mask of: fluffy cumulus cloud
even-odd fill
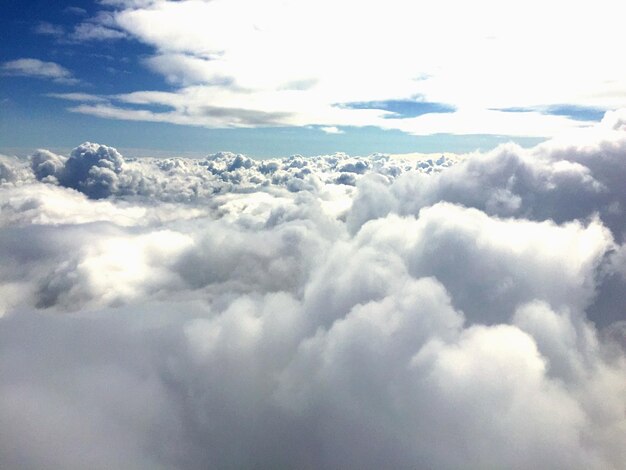
[[[118,176],[122,169],[124,159],[115,149],[105,146],[87,142],[73,150],[68,158],[54,154],[46,150],[37,151],[31,158],[31,165],[33,172],[38,180],[49,181],[55,181],[63,186],[76,189],[95,199],[107,197],[117,190],[118,184]]]
[[[557,468],[619,470],[626,468],[626,191],[626,137],[623,114],[610,112],[596,128],[525,149],[507,144],[485,154],[408,157],[331,155],[254,160],[240,154],[220,153],[197,159],[126,158],[109,146],[85,142],[66,156],[41,149],[25,160],[0,156],[0,421],[12,424],[0,428],[0,467],[5,468],[419,468]]]

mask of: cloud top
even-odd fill
[[[507,144],[485,154],[407,157],[330,155],[259,160],[224,152],[197,159],[128,159],[109,146],[85,142],[66,156],[39,149],[28,160],[0,157],[0,379],[0,421],[13,423],[0,431],[0,467],[124,468],[557,468],[622,470],[626,461],[626,338],[623,317],[626,287],[625,212],[626,141],[621,113],[610,113],[589,132],[562,137],[529,149]]]

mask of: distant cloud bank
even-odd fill
[[[626,184],[626,113],[609,112],[598,125],[527,149],[507,143],[486,154],[414,158],[335,155],[254,160],[240,154],[220,153],[201,159],[128,159],[109,146],[85,142],[66,156],[41,149],[25,160],[0,155],[0,419],[0,461],[1,468],[182,469],[221,468],[518,468],[623,469],[626,458]]]

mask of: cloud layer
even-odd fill
[[[574,5],[560,1],[550,5],[534,0],[512,7],[485,0],[472,4],[451,0],[428,6],[400,0],[377,2],[314,0],[267,0],[263,3],[247,0],[169,0],[123,1],[99,2],[101,10],[90,18],[83,18],[66,37],[69,42],[136,40],[151,52],[136,58],[144,67],[162,77],[163,84],[101,96],[103,103],[84,102],[68,109],[72,111],[112,119],[164,122],[213,128],[316,125],[329,130],[346,126],[375,126],[423,136],[441,133],[550,137],[565,130],[589,127],[603,111],[626,106],[623,63],[603,58],[620,55],[620,6],[610,0]],[[407,114],[393,110],[399,102],[421,111]],[[39,26],[40,33],[55,34],[54,25],[46,24]]]
[[[388,468],[532,468],[625,469],[626,410],[626,255],[625,234],[626,120],[623,113],[610,113],[594,129],[527,149],[507,144],[485,154],[404,159],[383,155],[352,157],[343,154],[261,160],[224,152],[201,159],[128,159],[107,145],[84,143],[65,156],[40,149],[26,161],[0,157],[0,393],[0,421],[13,423],[0,429],[0,466],[8,468]]]

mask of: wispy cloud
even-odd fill
[[[62,26],[46,22],[40,22],[33,30],[34,33],[54,37],[57,43],[67,45],[96,41],[113,41],[129,37],[128,34],[115,26],[112,13],[107,11],[100,11],[94,16],[85,19],[71,28],[66,29]],[[66,12],[83,17],[87,15],[86,11],[81,9],[68,11],[66,8]]]
[[[116,24],[113,14],[107,11],[100,11],[94,16],[75,26],[74,30],[70,36],[70,40],[78,42],[93,41],[105,41],[118,40],[127,37],[127,33],[119,29]]]
[[[345,132],[335,126],[323,126],[319,129],[328,134],[341,134]]]
[[[83,8],[75,6],[67,6],[62,12],[78,16],[85,16],[87,15],[87,11]]]
[[[108,100],[100,96],[86,93],[73,92],[71,93],[50,93],[46,94],[46,96],[54,98],[72,101],[87,102],[105,102]]]
[[[363,158],[341,154],[256,160],[226,151],[200,158],[127,158],[108,145],[85,142],[63,156],[42,148],[26,159],[0,157],[0,422],[11,422],[10,433],[0,429],[0,468],[118,468],[191,470],[201,468],[353,468],[362,470],[424,468],[565,468],[575,470],[621,470],[626,459],[626,324],[623,319],[626,278],[626,111],[610,112],[592,128],[526,149],[508,143],[487,153],[402,159],[380,154]]]
[[[617,88],[606,88],[607,81],[622,79],[624,66],[616,61],[602,61],[596,51],[615,48],[619,14],[603,14],[602,27],[582,37],[579,31],[588,31],[599,11],[613,11],[615,6],[607,2],[602,8],[579,5],[571,9],[567,23],[560,21],[561,9],[534,1],[515,8],[495,7],[485,0],[472,8],[451,0],[426,8],[395,0],[385,7],[350,0],[339,4],[326,0],[252,2],[248,0],[178,1],[142,1],[106,0],[100,4],[113,8],[106,22],[99,23],[116,32],[102,32],[102,39],[121,37],[121,32],[155,49],[153,55],[144,59],[144,64],[176,88],[170,91],[180,116],[205,126],[203,114],[192,111],[200,96],[204,105],[220,109],[246,109],[252,112],[289,116],[281,125],[298,126],[314,125],[326,127],[371,125],[421,135],[425,133],[465,133],[544,136],[590,124],[571,113],[530,113],[514,116],[507,108],[550,105],[557,102],[609,110],[626,105],[626,95]],[[529,37],[520,18],[534,25],[533,35]],[[553,23],[559,23],[559,42],[555,41]],[[554,67],[554,57],[562,57],[559,67]],[[489,18],[476,12],[489,10]],[[351,20],[358,9],[359,22]],[[578,64],[587,63],[583,74]]]
[[[57,63],[42,61],[38,59],[30,58],[22,58],[3,63],[0,67],[0,73],[6,75],[30,77],[44,79],[49,79],[57,83],[71,85],[80,83],[80,80],[76,79],[70,71]]]
[[[49,23],[39,24],[39,33],[54,36],[58,42],[74,44],[134,39],[154,49],[137,61],[165,80],[162,90],[141,90],[108,98],[96,107],[87,101],[71,110],[111,118],[147,120],[211,127],[264,126],[309,126],[331,129],[347,126],[373,126],[417,135],[448,134],[482,134],[545,137],[590,126],[601,111],[626,106],[626,92],[618,84],[626,71],[620,61],[602,61],[594,51],[613,48],[618,42],[612,37],[620,25],[607,25],[582,39],[579,31],[588,30],[589,20],[598,9],[579,5],[572,9],[569,21],[558,29],[564,48],[558,49],[551,26],[561,11],[533,1],[521,8],[492,8],[483,0],[491,18],[475,14],[481,7],[471,8],[450,0],[429,8],[417,7],[401,0],[393,0],[383,9],[351,0],[338,4],[329,0],[269,0],[262,5],[248,0],[222,0],[202,1],[102,0],[101,10],[66,31]],[[532,38],[520,26],[519,18],[544,18],[535,24]],[[559,53],[565,58],[557,69],[552,64]],[[355,10],[359,10],[359,22],[350,20]],[[587,63],[584,74],[578,69],[580,61]],[[554,108],[554,103],[567,103],[567,108]],[[620,15],[606,15],[609,24]],[[595,115],[581,110],[599,110]],[[141,94],[142,102],[132,101]],[[415,26],[416,13],[421,22]]]
[[[124,38],[128,36],[122,31],[92,22],[85,22],[76,26],[69,38],[73,41],[79,42],[92,41],[99,41],[116,40]]]
[[[100,11],[95,16],[85,19],[74,26],[66,30],[64,27],[47,22],[41,22],[32,30],[37,34],[51,36],[55,38],[58,44],[77,44],[94,41],[113,41],[129,37],[128,34],[116,27],[111,12],[105,11]],[[69,11],[70,13],[81,16],[86,16],[86,10],[79,9],[84,13]]]
[[[65,31],[63,27],[59,25],[52,24],[48,22],[40,22],[33,30],[36,34],[45,35],[56,37],[60,37],[64,35]]]

